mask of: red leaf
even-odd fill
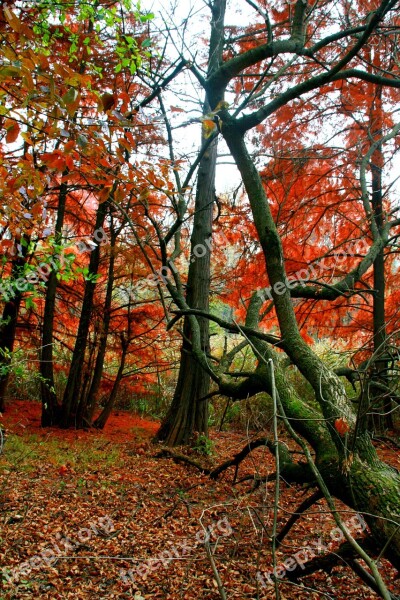
[[[336,431],[340,434],[338,435],[344,436],[350,429],[350,428],[346,420],[342,418],[338,418],[339,419],[336,419],[334,424]]]

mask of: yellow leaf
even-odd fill
[[[23,82],[28,90],[31,91],[35,89],[35,85],[32,77],[31,72],[26,69],[24,72]]]
[[[111,190],[111,186],[105,186],[98,196],[98,200],[99,204],[101,204],[106,201],[107,201],[110,195]]]
[[[34,143],[31,139],[30,135],[26,132],[23,132],[21,135],[21,136],[24,140],[24,141],[30,145],[33,145]]]

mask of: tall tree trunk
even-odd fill
[[[208,436],[208,402],[201,400],[209,393],[210,377],[192,355],[190,343],[191,334],[189,320],[186,318],[184,325],[184,339],[182,344],[180,365],[178,379],[172,403],[157,435],[159,439],[171,446],[188,443],[195,430]],[[192,236],[191,237],[191,259],[188,276],[186,302],[190,307],[206,311],[209,309],[211,241],[212,237],[212,218],[215,195],[215,175],[217,156],[218,138],[216,137],[211,143],[203,156],[199,165]],[[224,36],[224,23],[226,0],[214,0],[211,8],[212,12],[208,75],[221,66]],[[209,355],[209,324],[207,319],[199,319],[202,349]],[[206,100],[204,104],[204,113],[208,113],[213,109]],[[202,141],[203,145],[207,141],[203,130]]]
[[[41,419],[41,425],[44,427],[52,426],[59,423],[60,413],[60,406],[58,405],[55,387],[53,365],[53,336],[56,302],[57,282],[57,271],[53,268],[50,273],[47,281],[43,321],[40,363],[42,412]],[[56,246],[60,245],[62,240],[62,231],[64,222],[68,185],[63,182],[60,187],[56,222],[55,229],[55,238]],[[63,172],[63,177],[67,174]]]
[[[0,366],[2,369],[0,376],[0,412],[4,412],[5,408],[5,400],[7,393],[10,372],[9,371],[11,356],[14,347],[16,335],[16,329],[20,306],[23,292],[11,285],[5,289],[4,295],[6,300],[3,311],[0,327]],[[21,277],[22,271],[26,261],[26,257],[30,239],[26,236],[22,236],[21,253],[13,259],[11,271],[11,280],[14,281]]]
[[[109,397],[105,406],[100,414],[94,422],[93,426],[99,429],[103,429],[112,411],[117,395],[120,383],[123,377],[123,372],[124,370],[127,352],[129,345],[129,340],[125,339],[122,339],[122,353],[120,363],[115,381]]]
[[[282,245],[259,174],[247,150],[242,134],[236,130],[235,122],[225,115],[223,132],[230,150],[240,171],[251,206],[255,224],[262,248],[282,338],[285,343],[285,351],[299,370],[312,386],[328,430],[336,450],[315,458],[321,472],[332,492],[353,508],[363,514],[380,548],[384,548],[396,568],[400,568],[400,531],[398,519],[400,501],[400,476],[398,472],[379,460],[373,447],[369,435],[356,424],[356,416],[341,381],[316,355],[300,335],[291,299],[289,285],[284,287],[283,293],[277,293],[287,281]],[[347,423],[350,433],[346,444],[334,425],[338,418]],[[291,406],[287,415],[292,419],[297,419],[298,415],[292,413]]]
[[[95,411],[97,398],[102,376],[107,345],[111,316],[111,309],[112,295],[114,280],[115,250],[116,235],[111,224],[110,233],[110,256],[107,282],[106,295],[103,310],[104,317],[101,326],[99,346],[95,364],[91,383],[85,403],[80,408],[80,417],[91,423]]]
[[[2,372],[0,374],[0,412],[4,412],[10,373],[9,372],[11,356],[13,350],[16,336],[16,327],[22,295],[21,291],[16,291],[13,300],[6,301],[3,311],[0,329],[0,367]]]
[[[82,371],[80,393],[80,397],[76,417],[76,424],[79,424],[79,427],[85,427],[90,426],[91,422],[86,417],[86,412],[88,393],[91,385],[93,373],[97,357],[97,350],[98,340],[100,336],[100,332],[96,332],[93,336],[93,340],[89,335],[88,337],[84,363]]]
[[[55,388],[53,362],[53,338],[57,285],[57,272],[52,268],[47,282],[44,313],[43,320],[42,341],[40,363],[40,372],[42,377],[41,386],[42,411],[41,424],[44,427],[60,424],[62,415],[61,411],[61,407],[58,403]],[[55,237],[56,245],[60,245],[62,238],[62,232],[65,214],[68,189],[68,185],[65,181],[70,169],[66,168],[62,175],[64,180],[61,184],[59,193],[57,215],[55,229]],[[83,75],[87,66],[88,51],[85,49],[79,69],[79,74]],[[87,27],[89,35],[93,30],[93,20],[89,19]],[[77,113],[75,113],[72,120],[76,123]],[[55,146],[58,147],[59,143]]]
[[[382,432],[386,426],[393,427],[391,411],[391,404],[390,397],[387,398],[380,388],[374,388],[373,379],[377,378],[379,383],[388,384],[387,370],[388,364],[385,358],[387,354],[387,341],[385,311],[385,280],[384,249],[381,248],[374,262],[373,271],[374,290],[373,303],[373,341],[374,357],[372,379],[370,383],[371,392],[370,423],[370,429],[374,432]],[[371,163],[372,177],[372,201],[376,222],[381,232],[383,225],[382,202],[382,170],[379,164]]]
[[[373,269],[374,292],[373,301],[373,329],[374,371],[373,376],[377,378],[379,382],[389,385],[389,380],[387,375],[388,363],[387,359],[388,355],[385,310],[385,258],[383,247],[379,252],[374,262]],[[379,233],[382,234],[385,223],[383,208],[382,177],[382,171],[384,160],[382,145],[379,145],[373,155],[371,160],[372,196],[372,205],[374,212],[375,220]],[[381,432],[386,428],[393,428],[392,409],[390,395],[382,393],[382,390],[375,388],[372,380],[371,385],[371,407],[370,430],[374,432]],[[382,110],[382,88],[378,86],[370,119],[370,134],[373,139],[378,139],[383,135],[382,126],[383,117]]]
[[[89,271],[89,278],[86,282],[76,340],[72,356],[69,373],[63,398],[61,423],[62,427],[69,427],[73,425],[80,428],[84,423],[77,421],[78,408],[81,398],[82,372],[83,368],[93,306],[94,295],[96,283],[92,278],[97,275],[100,261],[100,245],[96,245],[90,254]],[[97,212],[94,232],[98,231],[103,225],[108,205],[108,201],[100,204]]]

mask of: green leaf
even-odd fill
[[[12,66],[8,66],[6,67],[0,68],[0,80],[7,77],[12,77],[20,75],[20,69],[16,67]]]
[[[25,305],[27,309],[36,309],[37,307],[36,303],[34,301],[31,297],[27,296],[26,298],[25,296]]]
[[[140,15],[140,21],[143,23],[147,22],[154,19],[155,16],[154,13],[146,13],[148,14],[144,14]]]
[[[88,144],[88,140],[86,136],[82,134],[78,134],[77,139],[78,146],[82,148],[83,149],[87,148]]]
[[[130,48],[137,45],[136,40],[131,36],[125,35],[124,37]]]
[[[74,103],[78,95],[78,93],[76,89],[71,87],[62,97],[62,99],[65,105],[69,105]]]

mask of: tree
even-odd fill
[[[193,228],[191,238],[191,256],[187,281],[186,302],[188,306],[205,312],[209,310],[211,244],[212,236],[212,221],[215,198],[215,173],[217,160],[218,140],[217,135],[210,139],[210,131],[203,125],[201,156],[198,167],[196,197],[194,211]],[[206,397],[209,391],[210,378],[190,351],[191,345],[191,329],[189,320],[185,319],[181,357],[178,379],[172,403],[157,435],[158,439],[165,441],[169,446],[188,442],[195,432],[208,435],[208,414]],[[208,67],[208,77],[221,65],[223,49],[223,28],[226,5],[225,0],[216,0],[210,6],[212,15]],[[208,319],[199,318],[201,345],[205,354],[210,354]],[[202,109],[205,115],[212,113],[215,107],[206,99]]]
[[[351,270],[328,285],[304,284],[297,285],[287,279],[282,240],[273,217],[262,179],[246,142],[250,132],[292,103],[296,103],[296,111],[308,109],[307,102],[316,91],[335,97],[338,82],[356,79],[379,86],[400,87],[397,67],[394,63],[389,74],[373,67],[364,68],[362,49],[375,44],[386,32],[396,30],[396,3],[389,0],[373,5],[362,3],[357,12],[344,3],[337,12],[330,12],[330,2],[314,6],[300,0],[293,4],[279,4],[268,14],[251,2],[263,16],[265,28],[255,27],[251,38],[248,30],[231,43],[231,56],[205,79],[193,68],[206,91],[210,106],[219,108],[221,131],[243,180],[262,252],[280,334],[278,338],[259,329],[260,314],[265,296],[256,289],[247,305],[246,324],[227,323],[213,315],[207,316],[228,329],[242,332],[253,349],[257,363],[252,374],[244,373],[237,384],[238,374],[227,371],[225,362],[221,360],[221,368],[212,365],[202,348],[199,325],[195,317],[208,315],[188,306],[179,290],[171,282],[168,288],[179,308],[178,315],[189,316],[192,330],[192,351],[205,370],[213,379],[219,391],[239,400],[260,391],[277,392],[278,409],[287,428],[309,457],[307,464],[295,463],[280,448],[281,474],[290,481],[313,481],[323,492],[339,526],[341,526],[333,496],[365,515],[376,545],[396,567],[400,567],[400,544],[398,516],[400,502],[399,474],[379,460],[368,436],[365,413],[356,414],[339,377],[322,362],[301,335],[293,304],[294,298],[305,298],[316,301],[333,300],[344,294],[359,294],[358,283],[388,242],[390,230],[400,224],[397,219],[388,220],[383,228],[378,225],[372,206],[367,174],[372,155],[380,145],[389,142],[399,133],[400,125],[389,128],[359,156],[359,202],[368,226],[367,235],[373,239],[367,250]],[[315,403],[308,405],[288,386],[279,355],[273,346],[279,346],[314,389]],[[344,531],[345,536],[372,570],[380,594],[386,599],[390,596],[374,564]],[[237,108],[226,106],[224,95],[232,89],[245,91],[245,97],[238,94]],[[315,461],[306,449],[308,443],[315,452]],[[274,365],[275,379],[270,374]]]
[[[11,356],[15,345],[17,323],[22,296],[22,291],[17,289],[15,290],[10,289],[8,294],[5,295],[5,301],[0,328],[0,404],[0,412],[4,412],[5,408],[5,401],[10,373],[11,361]],[[12,279],[18,280],[24,268],[27,258],[27,253],[29,244],[29,240],[23,234],[19,239],[20,244],[15,244],[13,248],[15,256],[12,259],[10,275]]]
[[[24,140],[5,160],[12,174],[6,193],[15,195],[2,230],[5,258],[13,235],[19,248],[23,240],[23,256],[6,263],[6,272],[12,279],[40,272],[40,276],[27,283],[15,302],[5,306],[8,333],[4,328],[4,358],[8,361],[12,349],[20,302],[40,304],[43,283],[45,290],[41,353],[42,422],[44,426],[62,423],[66,426],[87,424],[87,400],[92,401],[104,357],[104,336],[100,342],[95,380],[90,387],[91,374],[88,364],[96,352],[90,341],[96,304],[103,291],[97,280],[108,270],[104,264],[108,259],[102,245],[106,238],[107,219],[120,207],[140,223],[142,205],[133,201],[137,183],[137,166],[129,159],[140,143],[155,144],[154,126],[143,125],[147,140],[138,133],[143,124],[133,109],[148,89],[134,80],[137,72],[150,55],[147,23],[153,16],[130,7],[129,2],[89,3],[78,1],[66,4],[27,3],[2,9],[2,34],[5,41],[1,77],[5,90],[2,94],[2,115],[6,116],[4,142],[9,145]],[[54,374],[56,342],[62,341],[72,352],[67,384],[62,403],[57,402]],[[113,215],[121,232],[125,216],[120,219]],[[108,304],[113,291],[113,281],[109,279]],[[74,244],[75,237],[91,241]],[[64,264],[67,255],[73,263],[72,267]],[[15,53],[20,57],[20,64],[14,65]],[[53,62],[52,55],[61,57],[57,63]],[[29,247],[29,264],[25,257]],[[7,315],[12,307],[12,319]],[[73,303],[79,307],[79,316]]]
[[[388,194],[383,198],[382,157],[399,142],[391,91],[400,87],[399,69],[396,63],[398,18],[396,2],[278,2],[268,12],[252,0],[246,0],[257,16],[250,26],[224,27],[225,0],[214,0],[212,7],[210,54],[206,68],[183,55],[171,66],[163,55],[156,59],[146,51],[151,42],[146,29],[150,15],[127,12],[127,3],[40,4],[1,9],[4,66],[0,78],[6,90],[1,92],[1,117],[4,118],[2,158],[11,168],[4,168],[7,208],[1,216],[4,277],[11,278],[13,287],[22,278],[16,303],[5,307],[3,353],[7,362],[13,346],[18,315],[23,299],[43,327],[43,341],[65,348],[66,360],[61,367],[69,374],[62,405],[56,402],[54,353],[42,352],[43,423],[84,426],[92,418],[102,387],[110,392],[95,423],[102,428],[109,414],[121,381],[135,374],[142,379],[134,390],[143,390],[161,366],[158,356],[156,370],[151,346],[157,339],[164,316],[170,332],[182,317],[184,324],[181,366],[174,401],[160,434],[170,444],[188,441],[194,430],[207,431],[206,399],[217,392],[238,401],[266,391],[273,398],[275,419],[280,418],[307,460],[296,462],[277,437],[269,446],[287,481],[315,486],[324,495],[339,528],[357,556],[366,562],[375,580],[355,561],[355,570],[385,598],[391,597],[374,562],[343,527],[334,497],[366,516],[376,554],[383,554],[400,569],[400,475],[377,457],[368,432],[369,398],[361,396],[356,411],[338,374],[320,359],[313,348],[313,338],[330,330],[352,330],[355,336],[357,323],[350,326],[346,318],[355,316],[375,330],[375,348],[387,345],[384,287],[389,290],[400,220]],[[240,224],[246,248],[235,264],[235,290],[222,296],[236,310],[233,318],[223,318],[210,310],[210,242],[214,199],[217,142],[222,135],[240,174],[246,194],[239,211],[218,200],[215,237],[222,239],[225,229]],[[166,86],[189,71],[205,94],[202,147],[182,183],[179,171],[183,168],[172,149],[172,130],[165,107]],[[210,355],[208,321],[244,338],[219,357]],[[199,167],[187,280],[181,247],[191,206],[185,197],[193,174]],[[285,370],[289,362],[312,388],[315,397],[309,402],[288,384]],[[236,353],[247,345],[253,352],[253,365],[238,373],[233,366]],[[169,145],[169,158],[159,129],[152,121],[163,116]],[[112,250],[102,248],[95,236],[100,228],[112,241]],[[73,252],[73,263],[63,265],[55,255],[63,249]],[[43,325],[40,281],[46,282],[46,323]],[[76,238],[87,240],[85,251],[77,258]],[[372,293],[377,299],[373,323],[368,312]],[[237,232],[227,231],[223,238],[236,244]],[[51,54],[56,48],[64,59],[54,64]],[[315,276],[314,264],[324,259],[324,268]],[[346,247],[355,241],[363,242],[355,253]],[[21,261],[11,256],[10,247],[21,253]],[[378,58],[382,50],[391,58],[386,62]],[[207,395],[210,378],[215,388]],[[252,221],[243,228],[245,214]],[[148,119],[139,110],[149,109]]]

